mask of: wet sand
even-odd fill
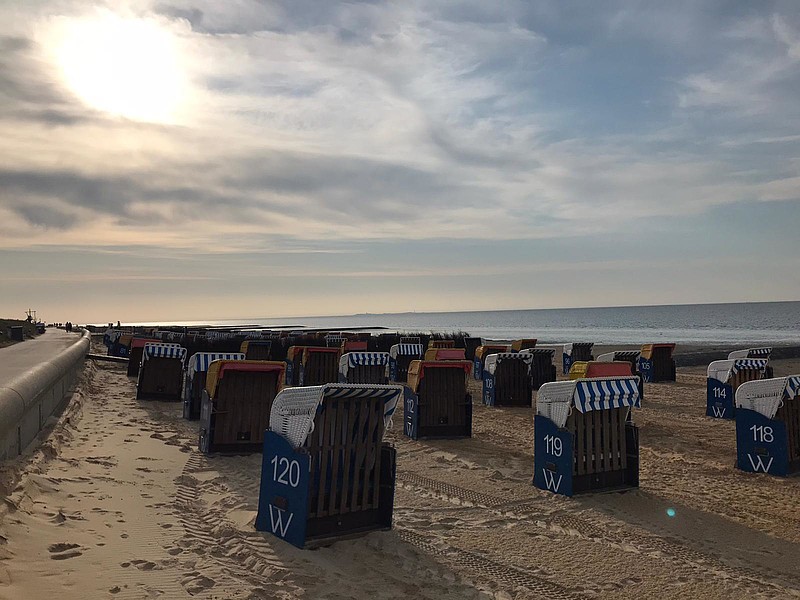
[[[414,442],[403,437],[398,417],[388,437],[399,449],[394,529],[304,552],[253,529],[262,456],[203,456],[196,451],[197,423],[182,420],[178,403],[135,401],[135,385],[120,366],[109,363],[88,364],[76,396],[37,451],[5,466],[0,473],[0,487],[7,499],[0,509],[0,599],[188,598],[229,599],[282,598],[726,598],[800,598],[800,479],[759,476],[736,471],[734,424],[705,418],[705,369],[680,368],[677,384],[646,384],[644,408],[634,413],[641,437],[641,486],[638,490],[564,498],[533,488],[533,412],[529,409],[487,408],[479,404],[479,382],[470,382],[475,404],[473,439]],[[773,361],[776,376],[800,372],[800,360]],[[675,508],[676,517],[667,517],[666,508]]]

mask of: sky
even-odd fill
[[[49,321],[87,322],[197,320],[415,311],[473,310],[716,302],[800,300],[800,2],[788,1],[570,1],[400,0],[393,2],[157,0],[123,1],[30,0],[0,3],[0,316],[22,318],[29,307]]]

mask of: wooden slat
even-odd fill
[[[611,470],[617,470],[621,468],[620,453],[620,416],[623,412],[623,409],[616,409],[610,412],[609,418],[610,437],[610,451],[611,455],[610,460]]]
[[[352,443],[348,443],[350,439],[349,433],[356,417],[356,403],[352,401],[348,403],[346,426],[342,433],[346,436],[343,456],[343,465],[342,467],[344,471],[342,481],[341,496],[338,514],[348,512],[348,493],[350,490],[350,467],[353,454],[353,447]]]
[[[574,411],[572,415],[576,425],[576,448],[577,470],[577,475],[584,475],[587,471],[587,462],[586,434],[585,415],[576,411]]]

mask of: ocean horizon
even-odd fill
[[[800,343],[800,301],[636,306],[475,311],[378,313],[364,313],[348,315],[272,318],[254,318],[128,323],[124,325],[246,327],[285,329],[342,329],[355,328],[371,330],[438,332],[465,331],[475,336],[500,340],[535,336],[542,343],[562,343],[581,340],[602,344],[634,344],[650,342],[782,344]]]

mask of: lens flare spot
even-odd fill
[[[672,518],[676,516],[676,510],[673,508],[671,507],[666,509],[666,513],[668,517]]]

